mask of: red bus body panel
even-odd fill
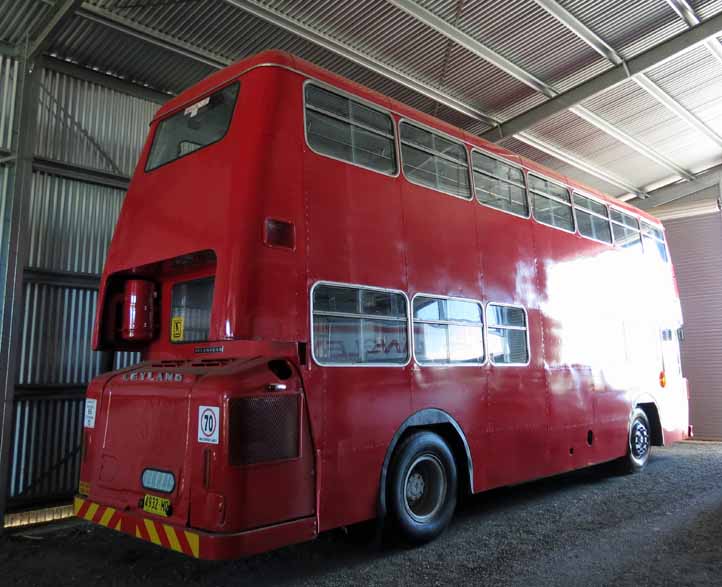
[[[682,324],[672,266],[653,270],[611,246],[412,183],[401,173],[390,176],[317,154],[305,143],[303,87],[310,78],[390,111],[397,129],[400,119],[413,120],[562,183],[658,225],[651,216],[361,86],[284,53],[266,52],[221,70],[163,106],[157,114],[121,213],[101,281],[94,344],[98,349],[140,350],[143,364],[99,377],[90,385],[87,399],[97,401],[94,425],[85,429],[79,516],[200,558],[233,558],[312,538],[320,531],[373,518],[379,513],[380,485],[392,442],[406,420],[425,409],[448,413],[462,431],[471,460],[469,485],[476,492],[607,461],[625,454],[630,411],[640,401],[657,405],[666,443],[681,439],[687,431],[686,385],[680,374],[660,389],[657,366],[642,357],[634,374],[624,370],[617,346],[628,333],[615,332],[604,317],[653,313],[672,326]],[[528,366],[426,367],[412,359],[404,366],[322,367],[311,358],[310,289],[319,281],[375,286],[416,294],[434,294],[525,306],[531,359]],[[144,169],[158,121],[236,80],[241,81],[234,118],[224,139],[147,173]],[[298,412],[298,452],[293,458],[247,465],[230,465],[230,403],[252,400],[261,405],[281,389]],[[151,343],[109,342],[106,327],[118,282],[138,276],[158,283],[158,334]],[[216,277],[208,342],[179,344],[171,342],[169,301],[174,283],[208,275]],[[146,468],[170,471],[177,480],[168,517],[143,512],[140,477]],[[198,415],[205,405],[220,408],[218,444],[199,443]],[[292,224],[295,237],[293,248],[271,246],[263,239],[268,218]],[[169,262],[207,251],[213,255],[189,270]],[[268,361],[289,364],[292,374],[279,376]]]

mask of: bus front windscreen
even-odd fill
[[[239,83],[234,83],[194,103],[159,123],[154,138],[146,165],[145,172],[150,171],[219,141],[224,137],[230,125],[235,104],[239,90]]]

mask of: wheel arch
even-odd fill
[[[393,455],[400,441],[417,430],[428,430],[436,432],[448,443],[459,469],[459,479],[462,488],[470,493],[474,493],[473,476],[473,464],[469,445],[463,430],[456,420],[445,411],[433,408],[428,408],[415,413],[404,421],[396,431],[387,449],[380,476],[378,498],[378,513],[379,519],[385,517],[387,511],[386,488],[388,470]]]

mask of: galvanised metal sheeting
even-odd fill
[[[722,63],[704,46],[700,46],[671,60],[648,72],[648,77],[706,124],[722,136]]]
[[[91,351],[92,331],[98,295],[96,290],[72,288],[44,283],[26,283],[24,294],[24,322],[17,384],[69,385],[82,385],[101,372],[101,354]]]
[[[153,45],[94,22],[78,17],[71,21],[57,36],[51,44],[50,52],[62,56],[72,56],[75,60],[98,68],[102,71],[139,81],[153,80],[152,86],[162,91],[171,91],[177,93],[199,81],[214,71],[212,67],[168,51],[164,51]]]
[[[114,362],[113,369],[118,370],[126,368],[140,362],[140,353],[134,352],[116,352],[114,358]]]
[[[654,144],[658,151],[680,165],[691,168],[704,163],[710,164],[722,156],[722,149],[713,141],[673,113],[632,80],[628,80],[612,89],[585,101],[583,105],[614,125],[647,144]]]
[[[0,0],[0,14],[2,18],[0,22],[0,39],[11,45],[22,43],[26,41],[26,35],[30,34],[45,21],[52,7],[46,2],[39,0]]]
[[[665,0],[558,0],[560,4],[618,52],[624,59],[628,59],[672,37],[688,28],[686,24],[676,13]]]
[[[114,171],[130,176],[133,171],[148,131],[148,126],[159,105],[46,69],[42,74],[38,120],[36,154],[42,157],[108,171]]]
[[[16,506],[29,505],[34,502],[65,498],[73,494],[77,486],[80,462],[80,448],[83,420],[84,399],[82,390],[55,391],[51,394],[17,390],[13,423],[13,438],[11,453],[11,462],[8,479],[9,495]]]
[[[101,274],[106,254],[125,194],[122,190],[81,182],[43,173],[34,173],[30,206],[30,218],[28,226],[30,231],[29,266],[33,268],[60,271]]]
[[[16,90],[18,75],[18,63],[17,61],[7,57],[0,56],[0,149],[9,150],[11,146],[14,121],[13,115]]]

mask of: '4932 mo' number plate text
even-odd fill
[[[145,494],[143,501],[143,509],[145,512],[165,517],[171,516],[172,508],[171,503],[169,499],[161,498],[156,496]]]

